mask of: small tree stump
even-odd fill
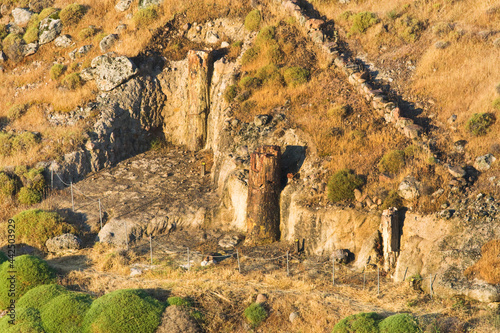
[[[281,187],[280,180],[280,161],[281,155],[279,146],[260,146],[255,152],[251,154],[248,188],[247,213],[247,237],[246,242],[252,244],[264,244],[273,242],[279,240],[280,236],[280,208],[279,201]]]

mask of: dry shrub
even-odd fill
[[[94,268],[95,268],[99,271],[106,272],[110,272],[110,271],[121,274],[129,274],[130,270],[128,266],[135,257],[132,251],[127,251],[118,249],[111,244],[103,243],[96,243],[90,255],[90,259],[92,260]]]
[[[470,279],[477,278],[481,279],[491,284],[500,284],[500,241],[498,238],[497,240],[493,240],[483,245],[481,253],[481,259],[477,263],[470,267],[465,271],[465,275]]]

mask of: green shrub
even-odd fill
[[[284,79],[287,85],[293,87],[306,83],[308,81],[310,73],[307,69],[299,67],[288,67],[284,72]]]
[[[40,312],[42,323],[46,333],[56,333],[81,332],[81,326],[85,315],[89,309],[92,303],[92,298],[87,294],[72,292],[66,292],[54,298],[42,308]]]
[[[152,6],[138,10],[133,18],[133,19],[135,23],[138,27],[143,27],[152,24],[158,17],[158,15],[156,7]]]
[[[55,275],[52,269],[48,266],[46,262],[36,257],[28,255],[20,255],[22,256],[15,257],[13,265],[16,271],[16,292],[15,296],[9,296],[10,280],[7,279],[11,276],[9,272],[12,268],[10,262],[4,262],[0,267],[0,308],[5,309],[10,304],[10,300],[13,299],[17,300],[29,290],[40,285],[54,283],[55,281]],[[17,242],[23,242],[21,239]]]
[[[386,153],[378,163],[378,168],[380,172],[386,172],[394,174],[398,173],[403,166],[404,168],[405,162],[405,155],[404,151],[400,150],[394,150]]]
[[[256,77],[264,84],[274,84],[283,85],[284,81],[284,80],[277,66],[273,64],[269,64],[269,65],[264,66],[259,69],[256,74]]]
[[[330,179],[327,185],[328,197],[332,202],[337,202],[345,200],[350,200],[354,199],[354,189],[360,188],[365,183],[364,180],[347,169],[343,169],[335,173]]]
[[[16,222],[16,235],[18,242],[24,243],[40,248],[44,248],[46,241],[50,238],[66,233],[75,233],[76,231],[74,227],[63,221],[62,217],[56,212],[45,211],[40,209],[32,209],[21,212],[13,217]]]
[[[369,28],[374,25],[378,23],[379,21],[374,13],[366,11],[364,12],[360,12],[360,13],[349,16],[349,20],[350,20],[352,24],[350,30],[351,33],[363,33]]]
[[[3,156],[9,156],[11,152],[11,141],[12,135],[8,133],[2,132],[0,132],[0,155]]]
[[[245,100],[241,105],[241,109],[244,111],[250,111],[254,109],[257,105],[256,101],[252,100]]]
[[[39,136],[31,132],[23,132],[23,133],[13,136],[11,140],[12,149],[17,152],[24,151],[26,151],[33,147],[39,143],[40,143],[41,139]]]
[[[250,323],[253,327],[256,327],[267,318],[268,314],[264,307],[259,303],[253,303],[244,310],[244,315],[245,317]]]
[[[26,187],[22,187],[19,191],[18,196],[18,202],[24,205],[31,205],[42,202],[42,193],[39,193],[41,192]]]
[[[56,284],[44,284],[31,289],[22,296],[17,303],[17,307],[29,308],[33,308],[37,310],[41,310],[43,306],[49,303],[49,301],[62,294],[68,292],[63,286]]]
[[[46,333],[43,328],[40,316],[39,310],[35,309],[16,306],[16,312],[15,325],[10,324],[9,321],[11,319],[8,315],[3,317],[0,321],[0,332],[5,333]]]
[[[55,64],[51,67],[50,72],[50,78],[53,80],[58,80],[61,76],[66,70],[66,66],[62,64]]]
[[[349,105],[336,104],[329,109],[328,108],[327,114],[329,117],[337,120],[340,121],[344,120],[349,114],[350,113],[350,109]]]
[[[62,85],[71,90],[74,90],[83,86],[83,81],[80,76],[79,73],[72,73],[70,74],[65,76],[63,80],[61,81]]]
[[[33,168],[29,169],[24,166],[18,166],[15,170],[16,173],[20,178],[24,186],[42,192],[44,189],[46,184],[45,179],[43,175],[44,168]]]
[[[238,89],[236,85],[231,85],[227,87],[224,92],[224,99],[229,103],[231,103],[237,95],[238,93]]]
[[[257,47],[255,46],[248,49],[245,52],[242,57],[241,60],[242,65],[245,65],[251,63],[257,59],[259,55],[260,49]]]
[[[397,314],[386,318],[379,323],[379,328],[381,333],[417,333],[422,332],[418,325],[414,317],[409,314]]]
[[[50,7],[42,10],[38,16],[38,18],[40,21],[50,16],[50,18],[55,19],[59,19],[59,16],[60,12],[58,9],[51,7]]]
[[[193,307],[193,303],[191,299],[179,297],[169,297],[167,300],[168,304],[171,305],[181,306],[188,307]]]
[[[397,20],[398,35],[405,41],[409,43],[415,42],[418,39],[425,28],[425,22],[421,21],[410,16],[406,14]]]
[[[36,41],[38,41],[39,33],[39,25],[40,21],[39,16],[38,14],[33,14],[35,15],[32,15],[28,23],[25,34],[24,34],[23,38],[26,43],[32,43]]]
[[[3,40],[2,44],[3,50],[9,59],[15,62],[19,62],[23,57],[23,50],[25,43],[20,34],[10,34]]]
[[[378,323],[381,318],[378,314],[372,312],[370,313],[361,313],[349,316],[343,319],[334,326],[332,333],[379,333]]]
[[[381,206],[381,209],[384,210],[389,208],[394,207],[398,209],[402,207],[403,207],[403,201],[402,199],[397,192],[397,191],[392,190],[394,191],[390,191],[388,195],[384,200]]]
[[[143,290],[137,289],[124,289],[114,291],[103,296],[94,301],[91,306],[84,319],[82,332],[87,333],[109,333],[136,332],[153,333],[159,325],[161,321],[161,316],[165,307],[157,300],[147,295]]]
[[[85,14],[86,13],[86,9],[84,6],[77,3],[74,3],[67,6],[60,11],[59,16],[64,26],[69,26],[78,24]]]
[[[476,113],[469,119],[466,125],[466,129],[471,133],[476,136],[481,136],[487,134],[489,127],[495,122],[495,118],[493,114],[489,113]]]
[[[7,197],[14,195],[18,187],[18,183],[15,178],[8,177],[10,176],[3,172],[0,172],[0,196]]]
[[[246,17],[244,23],[245,28],[250,31],[257,31],[260,25],[261,19],[261,14],[259,10],[255,9],[250,12]]]
[[[17,119],[19,118],[28,110],[29,104],[15,104],[8,110],[7,114],[7,118],[12,121]]]
[[[421,147],[417,145],[413,144],[408,146],[404,149],[404,154],[406,158],[413,158],[415,157],[423,151]]]
[[[261,83],[262,83],[258,78],[250,76],[246,76],[242,78],[241,78],[238,84],[241,89],[254,89],[260,87]]]
[[[6,25],[4,24],[0,24],[0,41],[1,41],[8,35],[8,31]]]
[[[497,97],[492,103],[492,105],[495,109],[500,110],[500,97]]]
[[[30,10],[36,13],[38,13],[42,11],[45,8],[49,6],[53,3],[53,0],[30,0],[29,3]]]
[[[267,62],[273,64],[279,64],[283,61],[284,57],[284,54],[280,48],[277,42],[273,41],[269,41],[267,45],[265,54],[267,59]]]
[[[88,27],[79,31],[78,35],[81,40],[83,40],[91,37],[97,34],[97,29],[93,27]]]
[[[277,27],[269,25],[271,26],[267,26],[261,29],[257,35],[256,40],[257,43],[265,43],[275,38],[276,28]]]

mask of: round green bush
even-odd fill
[[[78,24],[79,22],[85,14],[86,13],[86,9],[84,6],[77,3],[74,3],[67,6],[60,11],[59,16],[64,26],[69,26]]]
[[[97,29],[91,26],[83,29],[78,33],[80,40],[83,40],[91,37],[96,35],[98,31]]]
[[[466,125],[466,129],[475,136],[479,136],[486,135],[490,127],[496,120],[494,115],[490,113],[476,113],[469,119]]]
[[[19,300],[17,304],[18,307],[29,308],[33,308],[39,310],[41,310],[43,306],[47,304],[54,298],[64,293],[67,293],[67,291],[63,286],[56,284],[44,284],[31,289],[24,294]]]
[[[23,243],[42,249],[45,247],[45,242],[50,238],[66,233],[75,233],[76,231],[74,227],[63,221],[62,217],[56,212],[45,211],[40,209],[30,209],[17,214],[13,218],[16,222],[16,233],[17,241]]]
[[[255,46],[248,49],[245,52],[242,57],[241,60],[242,65],[245,65],[250,63],[257,59],[259,55],[260,49],[257,47]]]
[[[61,81],[62,85],[71,90],[74,90],[81,87],[84,83],[79,74],[80,73],[72,73],[68,75]]]
[[[8,119],[12,121],[15,120],[19,118],[28,110],[29,104],[16,104],[9,108],[7,115]]]
[[[282,77],[278,67],[276,65],[272,64],[268,64],[268,65],[262,67],[257,71],[256,76],[259,80],[260,79],[263,84],[274,84],[283,85],[283,77]]]
[[[29,44],[30,43],[34,43],[32,42],[38,41],[39,33],[39,25],[40,21],[39,16],[38,14],[33,14],[30,19],[27,26],[26,31],[23,37],[24,41]]]
[[[332,202],[337,202],[345,200],[350,200],[354,199],[354,189],[360,188],[365,183],[364,180],[347,169],[343,169],[334,174],[330,179],[327,185],[328,197]]]
[[[51,68],[49,73],[52,80],[58,80],[61,76],[66,70],[66,66],[62,64],[54,64]]]
[[[261,82],[258,78],[250,76],[245,76],[240,80],[238,84],[241,89],[254,89],[260,87],[261,83]]]
[[[361,313],[349,316],[343,319],[334,326],[332,333],[379,333],[378,323],[381,318],[378,314],[372,312],[370,313]]]
[[[44,260],[30,255],[22,255],[15,258],[13,265],[16,271],[15,296],[9,296],[9,292],[11,285],[11,280],[9,280],[12,274],[8,272],[12,270],[10,261],[4,262],[0,267],[0,308],[3,309],[7,308],[11,299],[15,299],[16,301],[29,290],[40,285],[54,283],[55,281],[55,273],[47,264]]]
[[[130,332],[153,333],[159,325],[161,321],[161,316],[165,307],[162,303],[146,294],[143,290],[137,289],[125,289],[112,292],[101,297],[93,302],[83,321],[83,333],[117,333]]]
[[[33,205],[42,201],[42,193],[36,190],[30,188],[24,187],[22,187],[19,192],[17,196],[18,196],[18,202],[24,205]]]
[[[400,150],[394,150],[388,152],[383,156],[378,165],[379,172],[386,172],[394,174],[398,173],[403,166],[404,168],[405,162],[405,155],[404,151]]]
[[[9,197],[13,195],[18,187],[18,183],[16,179],[12,178],[4,172],[0,172],[0,197]]]
[[[306,83],[308,81],[310,73],[307,69],[299,67],[288,67],[284,72],[284,79],[287,85],[293,87]]]
[[[352,22],[352,24],[350,30],[351,33],[363,33],[369,28],[374,25],[378,23],[379,21],[374,13],[366,11],[350,16],[349,18]]]
[[[379,323],[379,328],[381,333],[417,333],[421,332],[421,331],[416,320],[411,314],[397,314],[386,318]]]
[[[274,39],[276,31],[276,27],[274,26],[267,26],[263,28],[262,28],[257,35],[256,40],[257,43],[264,43],[273,39]]]
[[[3,50],[9,59],[15,62],[19,62],[24,57],[23,54],[25,43],[20,34],[13,34],[11,33],[3,40],[2,45]]]
[[[267,312],[263,306],[259,303],[253,303],[244,310],[244,315],[245,317],[250,323],[253,327],[257,327],[260,323],[266,319],[268,315]]]
[[[238,93],[238,89],[236,85],[231,85],[226,88],[224,92],[224,99],[229,103],[231,103],[237,95]]]
[[[20,307],[16,306],[15,321],[15,325],[10,324],[9,322],[12,318],[7,315],[0,319],[0,332],[5,333],[46,333],[43,328],[40,316],[40,313],[38,309]]]
[[[394,191],[390,191],[388,195],[384,200],[381,206],[381,209],[384,210],[389,208],[394,207],[398,209],[402,207],[403,207],[403,200],[396,191],[392,190]]]
[[[92,298],[87,294],[71,292],[66,292],[54,298],[42,308],[40,312],[42,323],[46,333],[68,333],[72,332],[76,333],[82,330],[81,326],[85,315],[89,309],[92,303]]]
[[[152,24],[158,17],[158,13],[156,7],[152,6],[149,7],[141,9],[134,15],[133,19],[135,23],[138,27],[143,27]]]
[[[255,9],[250,12],[246,17],[244,23],[245,28],[250,31],[257,31],[260,25],[261,19],[261,14],[259,10]]]

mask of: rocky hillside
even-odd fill
[[[0,0],[0,168],[0,192],[2,225],[11,217],[31,216],[24,210],[56,211],[58,216],[43,235],[19,235],[27,250],[42,255],[69,247],[90,249],[104,242],[120,248],[142,245],[150,236],[169,248],[172,235],[181,247],[196,244],[195,266],[210,253],[218,253],[223,235],[237,235],[228,247],[230,251],[260,249],[273,254],[302,242],[297,261],[335,259],[356,273],[379,269],[393,283],[424,277],[417,289],[445,298],[466,297],[487,303],[500,302],[500,273],[498,260],[500,176],[500,126],[497,118],[500,107],[499,24],[500,7],[491,2],[468,0],[437,3],[422,1],[317,1],[202,1],[196,3],[159,0],[82,1],[78,3],[46,0],[30,1]],[[63,229],[80,237],[62,236]],[[2,243],[6,243],[6,232],[1,231]]]

